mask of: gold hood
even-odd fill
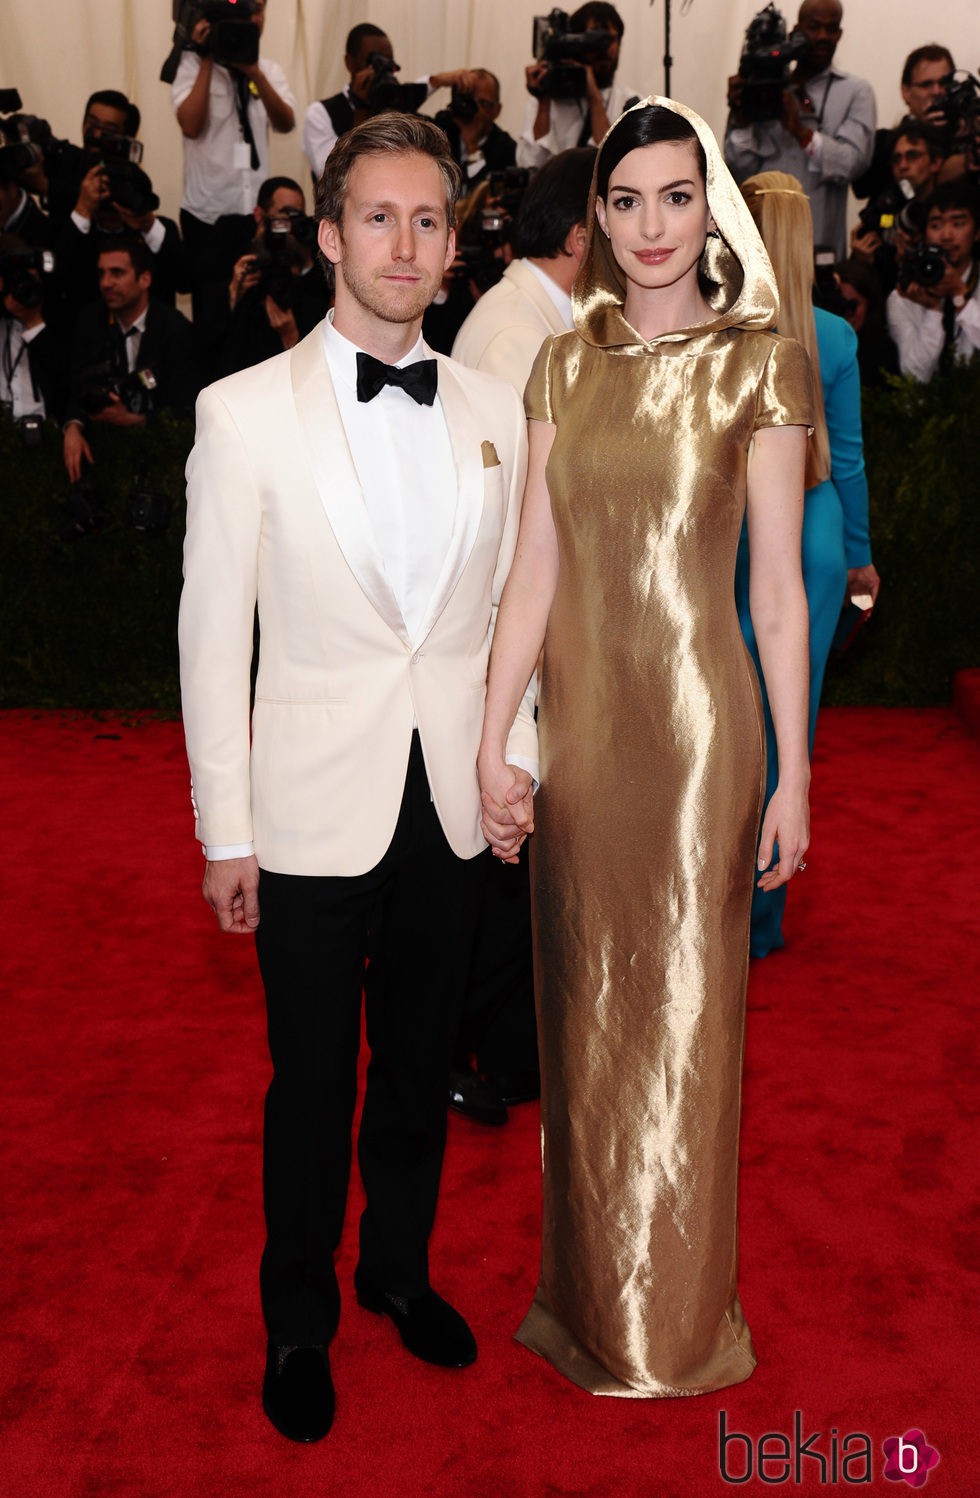
[[[707,299],[717,315],[713,320],[651,340],[652,344],[681,341],[731,327],[762,330],[773,328],[778,316],[778,297],[775,276],[756,225],[725,163],[714,135],[703,119],[687,106],[665,97],[651,96],[637,103],[628,113],[655,105],[672,111],[690,122],[705,152],[707,167],[707,201],[720,237],[709,236],[699,267],[714,286]],[[599,231],[595,211],[596,185],[603,152],[615,123],[598,148],[587,215],[588,237],[586,251],[573,288],[573,316],[576,329],[586,342],[603,348],[645,343],[622,315],[627,279],[613,257],[607,238]]]

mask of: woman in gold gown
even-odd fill
[[[590,241],[573,295],[575,330],[546,342],[527,386],[530,462],[519,546],[496,621],[480,767],[485,830],[497,856],[511,860],[533,824],[532,869],[542,1087],[544,1215],[540,1286],[517,1337],[589,1392],[639,1398],[716,1390],[749,1377],[756,1359],[737,1293],[737,1155],[750,907],[765,754],[757,678],[741,638],[732,592],[736,549],[746,505],[753,557],[752,610],[777,731],[781,777],[767,814],[759,854],[760,886],[773,889],[792,877],[808,845],[807,620],[799,563],[804,461],[811,406],[809,364],[800,346],[775,334],[776,286],[758,234],[707,125],[681,104],[653,98],[630,109],[608,133],[598,155],[590,209]],[[533,811],[525,773],[504,763],[504,738],[542,642],[541,786]]]

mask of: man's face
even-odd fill
[[[944,59],[936,61],[922,61],[914,68],[909,85],[903,85],[901,90],[903,99],[910,114],[915,118],[926,120],[945,92],[953,71],[951,63]]]
[[[819,72],[829,67],[842,34],[842,9],[837,0],[803,0],[800,10],[797,25],[807,38],[809,60]]]
[[[359,157],[352,167],[341,225],[325,221],[319,225],[319,245],[328,259],[337,267],[337,308],[345,301],[361,322],[408,323],[419,319],[434,297],[455,254],[455,236],[448,223],[444,179],[434,159],[412,152]]]
[[[907,180],[915,190],[917,196],[923,196],[932,189],[939,167],[939,161],[933,159],[923,142],[910,140],[904,136],[899,136],[893,149],[891,160],[892,173],[896,182]]]
[[[101,103],[92,103],[86,112],[82,129],[83,139],[90,137],[99,138],[106,134],[126,135],[126,113]]]
[[[620,39],[613,34],[613,38],[608,44],[602,54],[590,61],[598,87],[603,89],[611,86],[617,69],[620,46]],[[603,24],[594,18],[590,18],[585,24],[585,32],[608,30]]]
[[[278,220],[288,220],[290,216],[296,214],[305,215],[305,201],[302,193],[287,187],[278,187],[266,208],[255,207],[254,214],[256,221],[261,229]]]
[[[493,75],[477,71],[477,84],[473,94],[477,109],[476,121],[486,131],[500,114],[501,107],[497,85]]]
[[[98,265],[100,294],[105,305],[117,317],[138,317],[146,303],[151,278],[148,273],[137,274],[128,253],[124,251],[106,251],[99,255]]]
[[[946,210],[934,209],[929,213],[925,234],[926,242],[939,247],[950,267],[962,276],[968,271],[980,230],[971,213],[965,209],[951,208]]]

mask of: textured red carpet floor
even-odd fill
[[[267,1426],[258,1399],[264,1341],[257,1302],[260,1112],[267,1072],[260,993],[250,943],[218,936],[196,890],[202,863],[192,837],[179,726],[26,712],[1,715],[4,908],[2,1425],[0,1489],[29,1498],[204,1498],[335,1495],[533,1498],[542,1494],[671,1498],[740,1492],[842,1492],[831,1461],[850,1432],[872,1438],[873,1492],[907,1491],[883,1478],[882,1440],[919,1427],[942,1455],[926,1491],[958,1497],[980,1493],[975,1444],[977,1257],[970,1206],[975,1157],[976,839],[980,753],[951,712],[835,709],[822,716],[814,785],[815,840],[807,873],[790,894],[786,950],[752,968],[743,1136],[741,1285],[761,1364],[748,1384],[712,1397],[656,1402],[593,1400],[511,1340],[535,1283],[539,1189],[536,1108],[524,1106],[500,1132],[453,1118],[433,1258],[437,1285],[469,1315],[482,1349],[475,1368],[452,1374],[414,1364],[388,1325],[348,1302],[333,1352],[339,1406],[334,1432],[317,1448],[292,1447]],[[794,1411],[827,1464],[803,1457],[801,1482],[727,1484],[718,1470],[719,1412],[740,1432],[793,1434]],[[349,1287],[358,1196],[354,1196],[339,1274]]]

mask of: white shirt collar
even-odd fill
[[[572,301],[570,295],[561,287],[544,271],[529,258],[522,261],[538,280],[561,316],[569,330],[573,329]]]
[[[342,335],[333,325],[334,309],[330,308],[323,324],[324,351],[331,374],[351,388],[356,388],[357,380],[356,356],[358,352],[367,352]],[[420,333],[415,345],[403,358],[397,361],[397,367],[402,367],[430,356]]]

